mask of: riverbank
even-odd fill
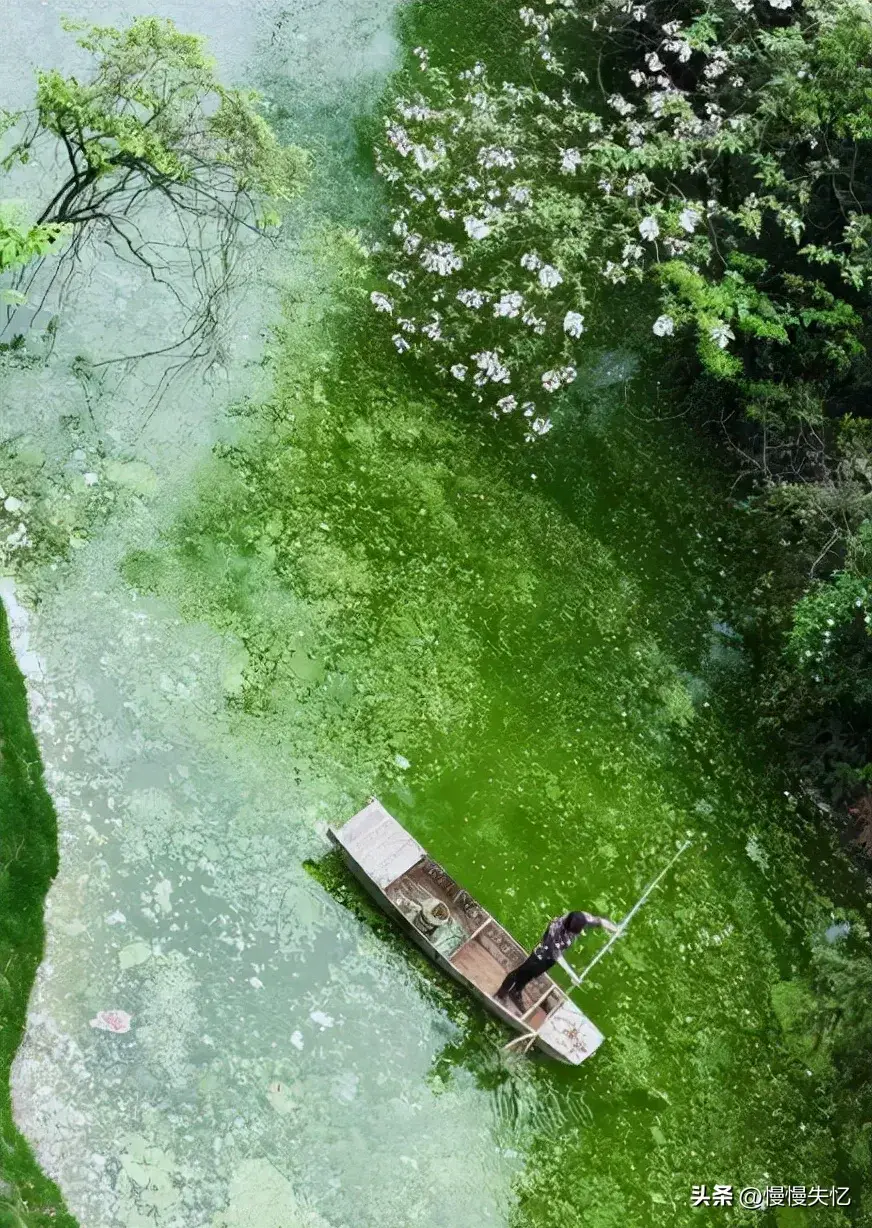
[[[28,1003],[37,969],[43,957],[45,933],[43,914],[46,895],[58,868],[57,823],[53,805],[44,783],[40,752],[30,724],[25,683],[13,653],[5,607],[0,600],[0,866],[0,993],[3,997],[0,1018],[0,1145],[4,1150],[0,1170],[0,1221],[11,1226],[77,1228],[56,1185],[41,1172],[31,1148],[13,1122],[9,1083],[11,1066],[24,1032]]]

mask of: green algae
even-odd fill
[[[291,304],[272,351],[276,389],[262,413],[248,411],[245,432],[218,451],[158,551],[128,557],[127,579],[224,633],[239,645],[239,682],[226,690],[239,738],[256,754],[292,762],[300,776],[332,780],[331,797],[349,812],[374,792],[522,941],[533,942],[550,916],[572,905],[620,916],[680,838],[691,833],[695,847],[616,953],[589,980],[579,1001],[607,1035],[607,1044],[581,1073],[585,1111],[578,1111],[579,1074],[536,1063],[525,1149],[529,1165],[517,1188],[518,1226],[691,1223],[691,1184],[848,1183],[833,1134],[826,1078],[806,1064],[782,1029],[777,986],[805,968],[808,936],[833,916],[823,889],[852,890],[847,865],[790,798],[779,795],[728,722],[724,665],[712,652],[713,593],[724,565],[717,485],[696,466],[697,448],[679,424],[647,424],[620,410],[625,396],[644,397],[643,384],[598,387],[579,408],[608,406],[610,432],[588,431],[582,411],[550,449],[513,450],[436,400],[395,361],[383,358],[355,322],[361,277],[344,278],[340,310],[296,324]],[[493,1064],[493,1030],[470,1027],[434,1066],[440,1080],[465,1067],[507,1094]],[[846,1223],[829,1207],[806,1222]],[[759,1213],[734,1211],[732,1223],[761,1222]]]
[[[46,893],[57,870],[57,823],[52,803],[44,784],[39,751],[29,721],[25,685],[11,649],[6,613],[0,601],[0,850],[0,1052],[0,1223],[6,1228],[45,1228],[49,1225],[75,1228],[76,1220],[69,1214],[57,1186],[41,1172],[32,1151],[14,1124],[10,1099],[9,1078],[12,1061],[23,1034],[29,996],[43,952],[44,936],[43,910]]]

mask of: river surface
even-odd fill
[[[4,491],[17,497],[31,544],[9,560],[18,588],[6,587],[61,833],[61,871],[47,902],[48,943],[13,1079],[17,1119],[85,1228],[481,1228],[615,1228],[692,1223],[691,1183],[836,1185],[841,1171],[813,1074],[784,1044],[772,996],[804,968],[808,941],[862,896],[839,852],[741,738],[735,697],[749,681],[740,642],[722,622],[726,579],[742,572],[742,529],[683,424],[656,424],[657,396],[620,349],[590,353],[574,404],[541,448],[506,446],[460,416],[367,337],[361,251],[336,231],[372,219],[378,198],[355,153],[353,121],[376,100],[401,53],[387,0],[298,4],[164,4],[160,12],[207,36],[227,79],[263,87],[287,135],[317,150],[320,171],[277,254],[252,254],[246,288],[237,290],[224,360],[208,376],[184,374],[155,400],[155,375],[139,367],[115,383],[90,384],[77,365],[173,327],[153,291],[106,253],[91,258],[48,363],[3,370]],[[387,940],[303,867],[326,852],[325,824],[349,816],[375,794],[521,941],[533,943],[551,916],[576,906],[620,918],[682,840],[693,841],[672,877],[578,996],[607,1042],[580,1071],[498,1057],[505,1035],[459,995],[440,996],[401,942]],[[1,59],[7,106],[27,99],[26,65],[75,64],[55,6],[7,3]],[[73,17],[120,22],[128,14],[118,2],[64,5]],[[108,1008],[131,1013],[131,1031],[119,1036],[88,1025]],[[422,25],[462,21],[450,5],[432,5]],[[830,1208],[803,1222],[847,1223]],[[750,1213],[748,1223],[793,1223]]]

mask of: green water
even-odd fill
[[[690,1210],[691,1184],[843,1186],[848,1160],[836,1154],[823,1079],[782,1032],[784,989],[804,969],[810,938],[867,897],[845,858],[744,731],[745,697],[755,680],[735,641],[714,628],[742,598],[752,548],[715,457],[681,420],[665,420],[657,378],[607,339],[593,340],[574,400],[535,449],[513,443],[439,395],[387,348],[367,309],[368,263],[353,240],[316,225],[323,211],[338,225],[378,224],[376,195],[345,123],[327,138],[302,250],[294,250],[284,311],[259,377],[273,388],[218,425],[213,455],[171,468],[189,445],[169,425],[150,459],[176,476],[172,491],[109,520],[54,587],[45,581],[34,627],[50,717],[40,735],[66,841],[48,929],[53,973],[44,972],[21,1085],[55,1097],[30,1118],[29,1132],[84,1225],[266,1224],[264,1155],[281,1176],[276,1228],[504,1223],[515,1228],[618,1228],[714,1222],[845,1225],[834,1208],[792,1214]],[[575,907],[621,917],[683,839],[694,842],[672,875],[577,996],[607,1041],[579,1070],[498,1056],[507,1035],[459,993],[447,992],[389,930],[359,922],[356,898],[331,870],[332,893],[306,879],[301,863],[324,854],[323,822],[349,816],[373,793],[522,941],[533,944],[552,915]],[[405,36],[461,66],[495,35],[488,8],[435,4],[406,13]],[[135,1014],[129,1047],[87,1030],[88,1015],[111,1004]],[[311,89],[304,107],[275,65],[268,75],[279,112],[324,124]],[[345,1024],[288,1038],[325,1004]],[[120,1161],[119,1182],[91,1164],[94,1149]],[[593,934],[571,956],[580,967],[602,939]],[[128,919],[123,934],[104,919],[121,905]]]
[[[173,599],[188,617],[232,633],[246,646],[235,703],[238,735],[261,755],[281,754],[304,779],[327,775],[326,793],[349,814],[375,792],[429,850],[524,941],[532,945],[551,916],[577,906],[620,918],[684,837],[694,844],[617,952],[597,968],[578,998],[608,1042],[581,1071],[534,1065],[535,1125],[524,1134],[530,1166],[518,1182],[517,1225],[691,1223],[690,1184],[837,1184],[842,1172],[817,1078],[785,1045],[772,1005],[771,990],[803,969],[808,938],[837,914],[825,891],[857,899],[848,864],[770,776],[737,725],[740,691],[750,683],[739,651],[713,629],[728,567],[741,584],[740,543],[729,555],[722,542],[741,533],[720,482],[704,469],[700,448],[683,424],[645,424],[647,376],[611,382],[632,367],[621,354],[592,359],[579,396],[546,448],[513,448],[445,408],[355,326],[355,289],[345,266],[349,314],[287,320],[276,346],[276,392],[269,406],[203,476],[195,498],[160,550],[127,556],[125,578],[139,589]],[[509,1101],[518,1075],[494,1066],[492,1032],[477,1041],[475,1015],[452,1060]],[[846,1223],[830,1208],[808,1212],[806,1222]],[[574,957],[577,966],[596,949],[594,936]],[[438,1065],[441,1078],[452,1069],[451,1052]]]

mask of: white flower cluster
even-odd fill
[[[389,285],[369,295],[374,311],[393,318],[397,350],[434,348],[436,366],[498,416],[518,411],[530,422],[529,437],[547,433],[551,419],[536,417],[535,398],[565,390],[576,378],[577,353],[586,340],[586,313],[600,286],[639,281],[662,262],[682,261],[697,272],[710,260],[719,222],[705,168],[715,164],[722,140],[742,141],[749,116],[729,90],[743,89],[741,44],[700,36],[689,21],[669,20],[639,54],[623,92],[613,84],[604,105],[598,90],[585,90],[585,73],[564,69],[555,53],[558,31],[585,20],[575,0],[526,0],[519,11],[530,54],[549,65],[548,85],[491,81],[484,63],[477,63],[458,75],[459,85],[434,72],[420,95],[400,98],[386,124],[375,164],[388,185],[393,211],[393,261],[384,274]],[[736,339],[729,319],[698,319],[664,289],[660,315],[649,325],[656,337],[668,338],[695,319],[698,333],[722,350]],[[633,0],[594,0],[590,29],[613,22],[617,10],[636,23],[654,21],[651,7]],[[734,24],[751,22],[754,0],[711,0],[720,18]],[[790,9],[794,0],[764,0],[772,9]],[[426,50],[416,49],[421,68],[427,69]],[[697,84],[687,91],[688,64]]]

